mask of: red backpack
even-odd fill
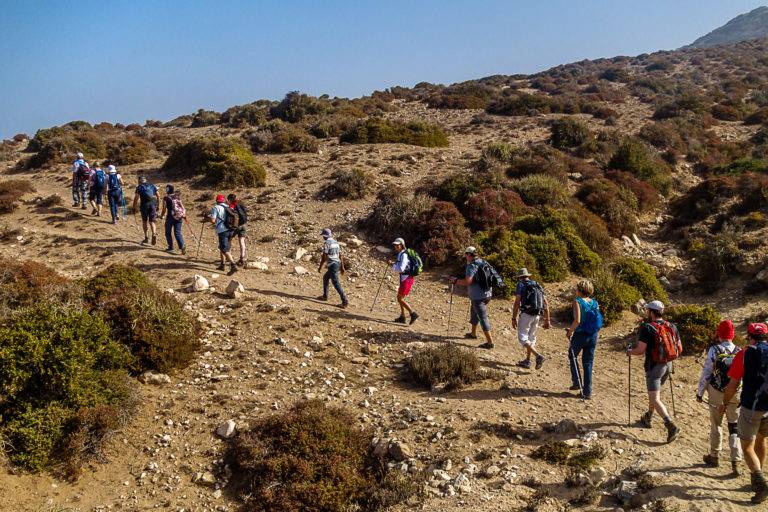
[[[654,332],[655,336],[655,343],[651,353],[651,359],[656,363],[668,363],[678,358],[682,353],[682,344],[677,330],[669,323],[663,320],[659,320],[648,324]]]

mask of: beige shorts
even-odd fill
[[[738,438],[744,440],[752,440],[759,434],[764,437],[768,437],[768,412],[764,411],[753,411],[742,406],[739,411],[738,428]]]

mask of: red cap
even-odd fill
[[[222,194],[218,194],[216,197],[216,203],[219,203],[226,202],[226,199],[224,195]]]
[[[764,335],[768,334],[768,326],[764,323],[751,323],[748,327],[748,334],[753,335]]]
[[[735,336],[735,331],[733,323],[729,320],[724,320],[720,322],[717,328],[716,335],[718,339],[723,340],[733,340]]]

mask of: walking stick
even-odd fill
[[[670,385],[671,397],[673,412],[673,417],[676,417],[676,412],[674,394],[673,377],[673,366],[671,366],[670,370],[669,379]]]
[[[632,356],[628,355],[628,410],[628,426],[631,426],[631,366],[632,368],[631,361],[631,357]]]
[[[451,322],[452,308],[454,293],[454,283],[451,283],[450,292],[449,310],[448,315],[448,320],[447,324],[446,337],[450,336],[450,326]]]
[[[582,398],[584,398],[584,394],[581,376],[581,371],[578,362],[574,353],[571,347],[569,345],[569,357],[571,358],[576,371],[577,378],[577,382],[579,387],[580,393]]]
[[[385,277],[386,279],[386,274],[389,269],[388,267],[387,267],[382,275],[382,277],[373,302],[370,309],[370,312],[373,312],[376,303],[381,289],[384,283]]]
[[[194,241],[197,242],[197,237],[195,236],[190,224],[189,224],[188,220],[185,215],[183,218],[185,224],[188,228],[188,230]]]
[[[201,221],[201,229],[200,236],[197,240],[197,249],[195,259],[198,259],[202,241],[203,232],[205,225],[205,221]]]

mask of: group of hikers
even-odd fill
[[[188,223],[186,210],[181,199],[181,193],[171,184],[165,185],[165,194],[161,201],[157,186],[149,182],[145,175],[140,175],[134,193],[132,211],[140,213],[144,237],[141,244],[157,245],[157,218],[165,219],[164,232],[167,244],[166,252],[175,253],[174,242],[183,256],[188,252],[183,233],[183,226],[186,222],[192,238],[197,238]],[[97,161],[90,166],[81,152],[72,165],[72,191],[73,207],[87,209],[90,203],[93,216],[101,216],[104,195],[108,200],[112,224],[127,220],[127,207],[123,188],[126,184],[114,165],[108,165],[106,174]],[[204,220],[213,225],[217,235],[220,258],[219,270],[226,270],[226,262],[230,265],[229,276],[247,263],[246,242],[246,224],[248,220],[247,210],[234,194],[225,195],[218,194],[214,206]],[[231,251],[231,239],[238,237],[241,258],[235,263]]]
[[[703,460],[707,466],[718,467],[723,435],[723,418],[727,420],[728,441],[732,474],[739,475],[739,463],[743,459],[750,470],[754,504],[768,500],[768,483],[762,470],[766,455],[765,439],[768,434],[768,324],[750,323],[747,330],[748,345],[740,350],[734,343],[735,329],[731,320],[724,320],[718,327],[705,358],[696,395],[697,401],[708,404],[710,413],[710,447]],[[677,326],[664,318],[665,304],[656,300],[644,304],[644,315],[636,343],[628,348],[629,412],[631,424],[631,356],[643,356],[648,406],[638,423],[639,427],[650,428],[655,413],[662,418],[667,432],[666,443],[674,441],[680,433],[661,397],[662,386],[669,380],[674,413],[673,363],[682,354],[683,346]],[[570,391],[579,391],[582,400],[592,399],[592,373],[597,343],[603,320],[591,281],[582,278],[577,284],[572,305],[573,320],[565,332],[572,385]],[[551,324],[549,303],[543,288],[525,267],[515,273],[514,303],[511,323],[526,356],[516,364],[522,369],[541,369],[547,358],[537,349],[538,328],[549,329]],[[466,287],[470,305],[469,318],[470,330],[463,337],[478,340],[478,326],[485,340],[479,348],[494,349],[488,306],[495,290],[502,292],[506,287],[504,280],[491,264],[479,256],[477,248],[470,246],[464,252],[466,264],[463,276],[445,276],[450,287],[449,324],[455,286]],[[204,219],[215,227],[220,255],[219,271],[230,265],[230,275],[246,263],[245,230],[247,212],[234,194],[218,194],[213,207]],[[91,169],[80,154],[73,165],[73,206],[85,207],[86,196],[96,216],[101,214],[101,195],[108,195],[113,224],[119,220],[118,205],[125,205],[122,178],[113,165],[109,165],[106,179],[97,162]],[[396,238],[392,243],[394,257],[388,260],[387,271],[396,273],[399,281],[396,299],[401,313],[393,322],[412,325],[420,316],[407,300],[424,265],[417,251],[407,247],[404,238]],[[331,283],[339,295],[341,309],[350,306],[339,276],[346,271],[342,248],[329,227],[320,232],[323,242],[318,272],[323,272],[321,301],[328,301]],[[169,252],[173,252],[173,237],[183,255],[187,252],[181,229],[187,215],[178,192],[170,183],[165,189],[160,218],[166,218],[165,233]],[[141,213],[145,242],[156,243],[157,206],[160,202],[157,188],[140,175],[132,209]],[[241,259],[235,263],[231,251],[231,241],[236,235],[239,241]],[[382,276],[371,310],[375,305],[387,273]]]

